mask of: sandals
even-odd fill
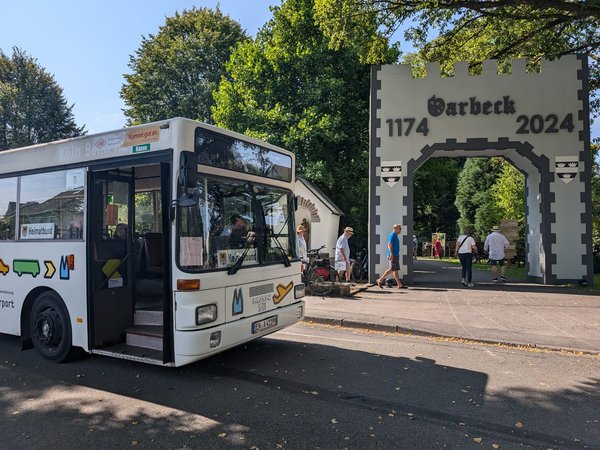
[[[383,287],[384,283],[379,280],[376,280],[376,282],[377,286],[381,289],[383,289]]]

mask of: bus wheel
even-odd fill
[[[72,338],[70,320],[66,309],[58,295],[53,292],[44,292],[36,299],[31,311],[30,322],[31,335],[34,347],[47,359],[57,362],[62,362],[68,359],[70,355]]]

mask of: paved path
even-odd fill
[[[522,281],[510,281],[506,283],[492,283],[490,271],[478,271],[474,273],[475,288],[465,288],[460,282],[460,267],[440,261],[420,260],[415,263],[415,282],[406,290],[391,288],[380,288],[370,285],[361,286],[362,290],[351,297],[306,297],[306,321],[389,331],[408,332],[414,334],[462,338],[475,341],[577,351],[600,355],[600,292],[591,290],[549,286]]]

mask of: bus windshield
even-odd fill
[[[271,264],[288,264],[288,260],[295,257],[295,241],[293,231],[293,197],[291,192],[283,189],[251,182],[199,175],[195,192],[199,200],[197,206],[179,208],[178,221],[179,240],[178,251],[179,266],[184,270],[191,272]]]

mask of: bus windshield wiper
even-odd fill
[[[257,234],[255,233],[249,232],[246,237],[246,241],[244,249],[242,253],[231,267],[227,270],[228,275],[233,275],[237,273],[242,265],[248,252],[250,248],[252,248],[256,239]]]
[[[272,233],[267,237],[272,237],[275,242],[280,253],[283,264],[287,267],[291,266],[291,262],[287,256],[285,251],[283,247],[280,243],[277,237],[274,233]]]

